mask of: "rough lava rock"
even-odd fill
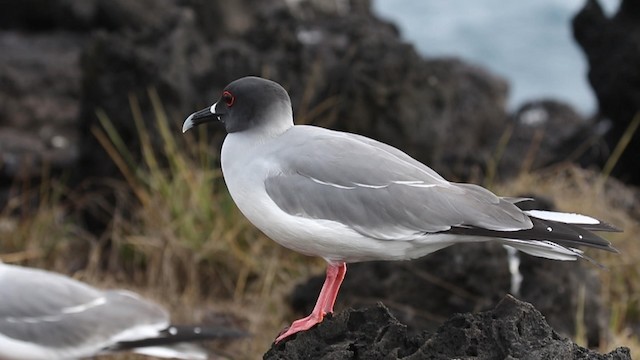
[[[595,163],[602,158],[602,154],[608,153],[601,139],[601,127],[597,125],[594,119],[585,118],[578,113],[570,106],[564,103],[550,99],[527,102],[510,115],[512,130],[509,135],[507,144],[500,146],[496,149],[498,164],[498,172],[502,178],[537,169],[563,162],[577,162],[584,166]]]
[[[275,0],[255,2],[245,1],[244,6],[228,7],[216,3],[182,2],[166,0],[163,7],[150,7],[145,11],[158,14],[141,19],[164,19],[141,26],[96,33],[83,54],[83,93],[81,117],[83,168],[90,175],[102,175],[115,171],[88,130],[97,124],[95,108],[104,109],[135,153],[137,141],[129,103],[129,94],[136,95],[149,122],[153,117],[147,98],[147,88],[155,88],[176,130],[187,113],[211,103],[225,84],[241,76],[262,75],[278,81],[289,90],[298,122],[311,123],[366,135],[399,147],[454,178],[468,178],[471,172],[480,171],[491,154],[495,140],[507,123],[505,107],[508,87],[504,80],[480,68],[455,59],[423,59],[410,44],[403,43],[396,28],[372,14],[369,1],[341,1],[345,7],[332,8],[315,1],[304,1],[293,4]],[[122,1],[114,1],[116,9],[127,14],[136,12],[138,8]],[[204,16],[223,19],[215,30]],[[244,27],[230,23],[242,14]]]
[[[262,75],[280,82],[290,91],[298,121],[360,133],[402,148],[452,179],[479,178],[507,121],[505,106],[508,88],[505,81],[483,69],[455,59],[423,59],[411,45],[403,42],[395,26],[372,14],[370,0],[349,0],[327,4],[321,1],[247,0],[228,2],[189,0],[89,0],[85,1],[53,0],[42,6],[31,0],[19,3],[0,2],[0,63],[6,71],[1,74],[0,138],[12,140],[2,141],[1,184],[9,182],[19,169],[27,180],[39,173],[44,162],[69,171],[76,182],[120,175],[119,171],[96,139],[94,131],[102,126],[95,113],[103,110],[133,154],[139,153],[139,138],[132,118],[131,95],[138,99],[149,132],[156,131],[148,89],[155,89],[176,134],[185,115],[211,103],[225,84],[244,75]]]
[[[484,243],[482,244],[467,244],[446,248],[428,256],[411,261],[389,262],[371,262],[348,264],[346,276],[337,299],[336,308],[370,306],[382,301],[398,319],[409,326],[410,331],[433,330],[454,313],[472,311],[487,310],[509,292],[510,282],[506,252],[501,246]],[[313,307],[325,276],[316,276],[307,282],[295,287],[291,297],[292,308],[300,314],[308,314]]]
[[[92,129],[101,128],[95,111],[104,110],[133,154],[139,153],[139,141],[132,119],[130,95],[137,97],[150,132],[155,130],[148,89],[155,89],[175,131],[188,113],[210,103],[226,83],[243,75],[262,75],[281,82],[290,91],[298,121],[359,133],[399,147],[452,180],[480,179],[496,151],[498,140],[510,123],[505,107],[509,85],[502,79],[481,68],[456,59],[430,59],[421,57],[410,44],[403,42],[396,26],[373,15],[370,0],[317,1],[251,0],[228,2],[192,0],[89,0],[83,1],[53,0],[44,5],[32,1],[0,3],[0,65],[9,71],[0,74],[0,123],[1,151],[0,187],[6,186],[18,173],[27,178],[39,175],[43,163],[71,172],[75,181],[119,175],[118,170],[99,144]],[[637,47],[631,46],[637,30],[632,1],[624,1],[619,14],[613,19],[605,19],[591,0],[575,21],[576,37],[584,46],[592,66],[590,78],[599,95],[603,115],[623,121],[610,133],[616,139],[636,107],[635,95]],[[535,166],[556,161],[558,152],[573,148],[574,130],[579,130],[570,111],[546,104],[553,123],[542,140],[549,150],[537,157]],[[531,143],[524,126],[513,137],[522,152],[508,150],[508,154],[522,153]],[[517,161],[505,161],[505,174],[520,166]],[[597,19],[606,31],[589,24]],[[610,68],[620,72],[609,81]],[[556,130],[566,120],[562,132]]]
[[[605,134],[605,139],[612,151],[635,117],[640,115],[640,55],[640,3],[635,0],[623,0],[616,14],[609,18],[596,0],[588,0],[583,8],[573,19],[573,27],[574,37],[585,52],[589,65],[588,78],[598,100],[600,116],[604,122],[611,121],[611,129]],[[626,181],[640,185],[640,132],[637,130],[613,171],[614,175]],[[600,162],[606,161],[609,154],[604,154]]]
[[[72,168],[79,158],[77,127],[81,77],[79,62],[81,47],[87,36],[60,32],[42,34],[13,31],[0,31],[0,104],[0,209],[8,201],[9,189],[16,180],[37,183],[45,168],[54,173],[59,170]],[[3,13],[1,4],[0,13]]]
[[[501,245],[489,243],[454,245],[417,260],[398,262],[371,262],[350,264],[336,303],[336,308],[369,306],[381,301],[387,305],[394,316],[407,325],[411,332],[433,330],[454,313],[487,310],[508,293],[517,293],[526,301],[533,303],[547,318],[550,324],[564,336],[574,336],[579,310],[583,306],[585,331],[590,346],[597,346],[601,338],[608,336],[607,324],[608,316],[599,296],[580,296],[586,294],[600,294],[600,288],[596,267],[586,261],[564,262],[541,259],[521,253],[514,254],[520,259],[521,286],[513,285],[508,260],[508,253]],[[312,310],[325,276],[317,276],[295,287],[290,299],[293,308],[297,313],[306,315]]]
[[[410,334],[406,326],[393,317],[383,304],[358,310],[349,309],[327,318],[315,327],[273,346],[264,356],[264,360],[331,359],[456,359],[589,359],[616,360],[631,359],[629,348],[619,348],[607,354],[600,354],[579,346],[568,339],[562,337],[547,324],[544,317],[530,304],[518,300],[511,296],[505,296],[493,310],[477,313],[455,314],[433,333]]]

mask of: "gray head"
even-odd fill
[[[259,129],[270,132],[281,132],[292,126],[293,122],[290,98],[285,89],[276,82],[258,77],[245,77],[234,81],[226,86],[219,100],[210,107],[201,110],[190,115],[183,124],[183,133],[193,127],[210,121],[217,120],[224,123],[227,133],[241,132],[252,129]]]

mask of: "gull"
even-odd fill
[[[276,338],[277,343],[322,321],[325,315],[332,312],[339,289],[345,276],[347,263],[377,260],[405,260],[417,258],[458,243],[494,241],[535,256],[558,260],[573,260],[586,257],[576,246],[580,245],[616,252],[609,242],[596,235],[591,231],[619,231],[612,226],[586,215],[537,210],[521,210],[516,204],[527,199],[497,196],[485,188],[472,184],[449,182],[427,166],[394,147],[363,136],[306,125],[294,125],[291,103],[287,91],[276,82],[258,77],[244,77],[232,82],[225,87],[219,100],[209,107],[191,114],[184,122],[182,131],[186,132],[195,126],[213,121],[223,122],[227,133],[221,149],[221,167],[228,191],[244,216],[271,239],[283,246],[305,255],[321,257],[327,261],[326,278],[313,311],[309,316],[295,321]]]
[[[0,360],[62,360],[77,359],[118,352],[127,351],[150,356],[183,359],[207,359],[206,351],[195,345],[184,342],[217,338],[243,336],[239,331],[193,326],[180,326],[170,325],[168,312],[162,307],[131,292],[123,290],[101,290],[60,274],[43,270],[7,264],[0,261]]]

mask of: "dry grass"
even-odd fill
[[[281,248],[256,230],[239,212],[228,195],[217,164],[217,149],[210,148],[204,128],[183,136],[177,123],[167,121],[156,93],[149,93],[155,110],[155,124],[163,152],[159,153],[153,150],[151,139],[135,99],[131,98],[131,106],[140,137],[142,160],[136,160],[105,114],[99,114],[102,126],[93,131],[122,173],[126,182],[113,182],[114,189],[130,188],[138,206],[133,209],[115,209],[107,232],[97,237],[87,233],[77,226],[67,204],[79,196],[55,179],[44,181],[42,185],[25,193],[38,193],[40,200],[38,210],[20,215],[20,210],[29,201],[27,195],[14,198],[0,214],[1,251],[3,260],[71,273],[78,279],[103,287],[123,287],[135,290],[167,306],[180,323],[207,321],[217,313],[232,313],[242,327],[253,334],[252,338],[214,347],[233,359],[257,359],[266,351],[277,334],[293,317],[283,302],[292,285],[311,274],[320,272],[323,266],[320,260],[303,257]],[[524,173],[512,181],[493,187],[497,193],[509,195],[534,192],[552,198],[562,210],[592,214],[626,230],[622,233],[608,236],[622,254],[590,253],[610,269],[602,272],[603,295],[610,305],[612,337],[603,342],[602,352],[623,344],[640,351],[640,342],[630,334],[628,324],[640,322],[640,250],[636,237],[640,230],[637,213],[632,217],[631,205],[639,200],[611,179],[600,183],[598,174],[566,165],[538,172]]]
[[[3,239],[1,251],[4,261],[46,268],[66,273],[73,272],[74,277],[98,286],[130,288],[167,306],[179,322],[186,323],[205,321],[219,313],[231,313],[237,320],[238,325],[252,334],[251,339],[239,341],[224,347],[224,352],[234,359],[252,359],[265,352],[291,316],[283,302],[292,285],[322,268],[322,262],[284,250],[256,230],[239,212],[226,191],[217,162],[217,151],[209,146],[205,129],[183,136],[176,122],[170,126],[155,92],[149,92],[156,113],[154,125],[160,138],[160,153],[153,150],[150,132],[146,129],[136,99],[130,100],[140,139],[142,160],[137,162],[105,114],[98,113],[102,126],[92,130],[122,173],[126,183],[114,182],[113,187],[118,192],[125,188],[131,189],[137,205],[134,209],[116,209],[105,234],[98,237],[85,233],[77,226],[62,198],[72,202],[75,195],[55,180],[45,181],[36,191],[41,192],[39,208],[31,214],[20,217],[12,215],[26,204],[26,195],[13,200],[0,216],[0,235]],[[154,138],[156,149],[159,140]]]
[[[110,238],[120,247],[134,250],[132,255],[145,263],[145,270],[141,275],[146,288],[161,289],[163,294],[181,294],[184,298],[168,305],[178,308],[188,301],[190,308],[205,307],[233,313],[242,320],[246,330],[252,334],[252,338],[230,348],[234,358],[253,358],[267,349],[280,329],[285,325],[286,308],[281,302],[290,285],[297,279],[305,277],[319,262],[284,251],[258,231],[241,215],[226,191],[217,162],[217,149],[210,148],[204,127],[198,133],[182,136],[178,128],[170,128],[157,95],[151,90],[150,95],[155,111],[156,125],[161,138],[164,152],[161,156],[154,152],[135,99],[131,103],[142,146],[143,167],[129,162],[131,158],[115,131],[110,131],[109,120],[102,116],[104,132],[96,131],[96,135],[121,169],[140,204],[133,221],[122,221]]]

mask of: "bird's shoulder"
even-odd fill
[[[69,307],[81,305],[95,300],[103,295],[101,291],[88,285],[63,275],[43,270],[11,265],[6,265],[3,270],[3,275],[0,279],[0,286],[4,291],[2,307],[0,305],[0,316],[7,315],[9,311],[16,315],[22,312],[31,316],[39,316],[55,314],[62,309]]]
[[[336,176],[349,177],[351,181],[368,183],[366,178],[360,178],[363,176],[381,181],[426,181],[430,183],[445,185],[450,184],[436,172],[430,168],[399,149],[371,138],[351,133],[332,130],[314,126],[300,125],[293,127],[284,134],[284,139],[281,143],[286,144],[286,148],[277,149],[277,155],[281,160],[280,165],[291,173],[312,176],[320,180],[329,175]]]

